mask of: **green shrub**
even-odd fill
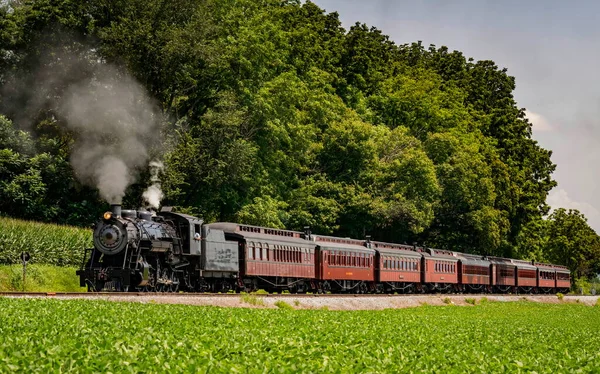
[[[282,300],[279,300],[274,303],[274,304],[277,308],[287,310],[295,310],[291,305]]]
[[[254,294],[269,294],[269,292],[268,292],[263,289],[260,289],[256,291],[255,290]]]
[[[448,297],[447,297],[443,299],[444,304],[449,304],[447,305],[453,304],[452,300]]]
[[[256,306],[265,306],[264,301],[263,299],[252,294],[244,294],[240,296],[241,301],[248,304]]]
[[[294,304],[296,307],[300,306],[300,302],[297,298],[295,301],[294,299]]]
[[[0,217],[0,264],[21,264],[20,253],[27,250],[31,256],[30,263],[34,263],[64,266],[81,266],[84,248],[92,247],[92,231],[88,229],[13,219]]]
[[[469,304],[474,305],[476,304],[476,299],[474,298],[465,298],[464,301]]]
[[[558,300],[561,300],[561,302],[564,298],[564,294],[563,294],[559,292],[556,296],[557,296]]]

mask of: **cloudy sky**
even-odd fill
[[[559,185],[550,194],[548,201],[551,206],[578,209],[586,215],[591,226],[600,234],[600,111],[600,2],[582,1],[530,0],[526,1],[458,0],[403,1],[387,0],[315,0],[316,4],[330,12],[337,11],[346,29],[358,21],[380,29],[399,45],[421,40],[425,46],[433,44],[460,51],[476,60],[491,59],[501,67],[507,67],[510,75],[515,76],[517,85],[515,96],[519,106],[527,109],[529,118],[534,126],[534,137],[544,147],[553,151],[552,161],[558,165],[554,176]]]

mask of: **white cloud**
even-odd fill
[[[599,228],[600,218],[600,212],[595,207],[588,203],[575,201],[576,200],[571,199],[567,192],[563,189],[553,189],[548,196],[547,202],[553,210],[558,208],[573,209],[577,209],[586,216],[589,225],[596,230]]]
[[[526,114],[526,115],[529,120],[532,124],[533,130],[536,131],[543,131],[541,132],[553,131],[553,127],[546,118],[539,114],[531,111],[527,109]]]

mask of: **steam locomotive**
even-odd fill
[[[233,223],[218,223],[206,224],[199,218],[173,211],[167,207],[155,214],[147,211],[125,210],[115,203],[95,226],[93,237],[94,247],[85,250],[82,267],[77,272],[82,287],[87,286],[88,291],[210,292],[253,291],[260,289],[271,291],[308,292],[397,293],[428,292],[468,292],[529,293],[567,291],[571,287],[570,271],[563,266],[496,257],[486,257],[439,249],[373,241],[368,237],[362,240],[313,234],[308,228],[303,232],[269,228]]]

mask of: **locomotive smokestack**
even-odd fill
[[[110,210],[113,215],[113,216],[117,217],[121,217],[121,211],[122,209],[120,204],[111,204]]]

